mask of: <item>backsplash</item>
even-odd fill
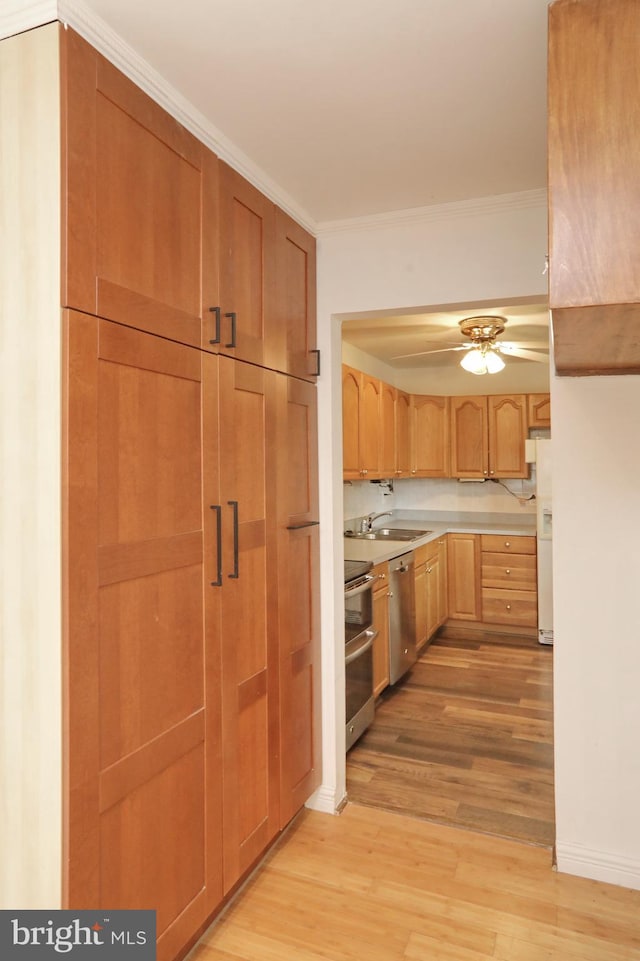
[[[517,497],[528,498],[535,492],[535,468],[532,464],[532,476],[525,480],[514,480],[475,482],[460,482],[455,479],[444,479],[428,478],[394,480],[392,493],[384,483],[365,481],[344,482],[343,487],[343,516],[345,520],[362,516],[372,512],[408,510],[516,514],[535,514],[535,499],[520,503]],[[517,496],[512,496],[502,485],[507,486]]]

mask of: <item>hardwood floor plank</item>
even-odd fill
[[[554,836],[552,669],[552,651],[529,638],[450,630],[427,648],[409,674],[377,701],[375,721],[347,756],[347,788],[350,799],[368,806],[378,806],[397,812],[552,847]]]
[[[220,919],[209,928],[189,958],[194,961],[458,961],[640,961],[640,892],[553,872],[549,850],[543,848],[349,803],[338,817],[304,810]]]

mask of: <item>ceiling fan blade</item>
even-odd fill
[[[410,353],[408,354],[392,356],[389,360],[395,360],[442,353],[447,352],[453,352],[463,350],[468,350],[471,345],[461,345],[463,346],[458,346],[446,348],[442,348],[435,350],[429,350]]]
[[[514,356],[522,359],[549,364],[549,359],[548,354],[540,353],[542,352],[523,349],[516,347],[512,347],[501,351],[505,357]]]
[[[503,341],[499,340],[495,342],[498,348],[506,353],[518,349],[548,350],[549,347],[548,342],[538,341],[525,341],[521,340],[513,341]]]

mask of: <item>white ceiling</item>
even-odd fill
[[[76,12],[86,6],[120,36],[227,139],[238,148],[316,224],[453,201],[545,187],[546,0],[212,0],[59,0],[58,7]]]

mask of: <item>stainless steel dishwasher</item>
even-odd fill
[[[390,684],[396,683],[416,661],[415,581],[414,562],[414,552],[408,552],[390,561],[389,635],[390,671]]]

